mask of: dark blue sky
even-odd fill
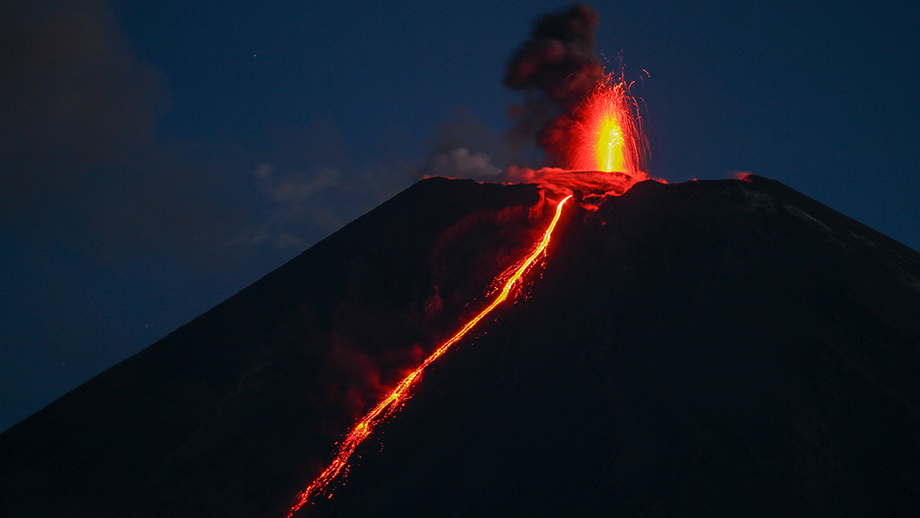
[[[506,108],[521,97],[500,85],[506,61],[528,34],[533,17],[568,4],[542,1],[454,2],[161,1],[10,1],[0,7],[0,299],[0,429],[6,429],[99,372],[157,340],[413,182],[431,155],[463,147],[487,155],[498,168],[514,164],[502,144]],[[906,2],[643,2],[593,3],[601,16],[597,50],[636,83],[632,92],[644,101],[652,175],[671,181],[724,178],[746,170],[780,181],[916,249],[920,248],[920,102],[916,93],[920,78],[920,6]]]

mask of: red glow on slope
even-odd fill
[[[614,83],[609,79],[598,84],[583,105],[577,109],[574,115],[570,145],[566,157],[570,170],[618,172],[624,173],[638,181],[646,179],[644,161],[646,145],[635,109],[635,101],[628,93],[628,86],[622,81]]]
[[[425,368],[439,358],[453,345],[461,339],[500,304],[506,300],[527,271],[545,251],[561,214],[563,206],[571,195],[558,202],[554,217],[541,239],[528,256],[507,270],[499,277],[504,283],[499,295],[484,309],[469,321],[454,335],[430,355],[421,365],[408,375],[384,398],[354,426],[340,446],[335,459],[306,489],[298,494],[288,516],[290,518],[314,495],[325,492],[326,488],[344,469],[347,473],[348,461],[356,449],[373,431],[376,426],[403,406],[410,396],[409,391],[420,378]]]

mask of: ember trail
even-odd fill
[[[328,486],[343,470],[347,470],[349,459],[356,449],[373,431],[376,426],[403,406],[410,396],[410,391],[420,378],[425,368],[444,354],[449,348],[460,340],[484,318],[509,297],[512,291],[521,281],[523,276],[545,251],[562,212],[562,208],[572,195],[563,199],[558,203],[554,217],[540,240],[529,255],[503,273],[498,279],[506,279],[502,288],[497,297],[484,309],[469,321],[454,335],[435,350],[421,365],[399,382],[396,387],[356,424],[341,443],[335,459],[305,490],[298,494],[288,516],[289,518],[315,495],[324,493]]]

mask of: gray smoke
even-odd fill
[[[509,62],[503,82],[508,87],[528,94],[523,106],[513,106],[508,113],[516,122],[509,135],[510,142],[536,138],[536,142],[547,152],[556,165],[561,165],[561,153],[562,137],[567,134],[571,114],[599,83],[606,80],[604,68],[595,52],[595,33],[600,21],[598,13],[588,4],[576,4],[565,10],[544,14],[535,20],[530,39],[516,52]]]

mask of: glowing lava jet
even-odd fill
[[[574,113],[571,127],[570,144],[565,157],[570,170],[616,172],[624,173],[637,180],[647,178],[644,170],[645,142],[639,125],[640,117],[632,115],[636,101],[627,93],[628,87],[623,81],[614,82],[609,76],[606,81],[599,82],[586,101]]]
[[[607,195],[621,195],[638,182],[649,179],[645,169],[647,142],[643,134],[636,101],[628,93],[628,86],[621,80],[615,81],[609,76],[598,83],[581,105],[568,116],[563,118],[558,125],[565,128],[565,135],[547,147],[547,152],[565,165],[566,169],[546,168],[535,171],[515,169],[515,176],[521,180],[540,184],[549,198],[558,199],[569,194],[578,194],[583,207],[593,209],[597,206],[586,198],[593,197],[597,199]]]
[[[571,196],[567,196],[557,204],[555,215],[542,237],[530,254],[507,270],[499,277],[504,283],[497,297],[484,309],[469,321],[453,336],[436,349],[420,366],[400,381],[398,385],[369,412],[355,424],[345,439],[340,443],[338,453],[333,461],[305,490],[298,494],[287,518],[289,518],[315,495],[323,493],[329,485],[343,470],[347,470],[349,459],[359,445],[373,432],[374,428],[404,405],[410,396],[409,391],[418,381],[426,367],[439,358],[453,345],[461,339],[483,319],[510,296],[512,291],[522,280],[523,276],[545,251],[562,212],[562,208]]]

